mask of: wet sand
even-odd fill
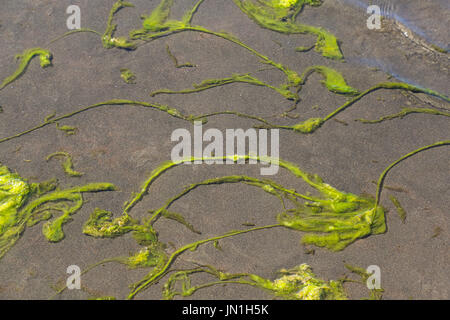
[[[115,239],[95,239],[81,234],[82,226],[96,206],[120,215],[123,204],[159,163],[169,160],[173,144],[170,140],[171,133],[178,128],[193,130],[192,125],[161,112],[131,106],[101,108],[83,113],[60,123],[78,127],[77,135],[69,136],[51,126],[1,144],[0,162],[32,182],[58,178],[62,187],[102,181],[116,184],[121,191],[86,195],[83,207],[64,228],[66,238],[58,243],[49,243],[42,234],[40,225],[27,229],[20,240],[0,261],[0,299],[46,299],[54,293],[51,286],[67,277],[66,267],[74,264],[84,268],[105,258],[132,253],[140,249],[130,235]],[[254,72],[265,66],[242,48],[222,39],[197,33],[185,32],[151,42],[131,52],[117,49],[105,50],[96,35],[84,33],[73,35],[48,46],[54,56],[53,67],[42,70],[35,58],[22,77],[0,92],[0,138],[20,132],[39,123],[50,113],[64,114],[91,104],[116,98],[164,103],[187,113],[201,113],[230,110],[266,117],[279,124],[295,124],[298,120],[270,117],[289,108],[290,103],[271,90],[244,84],[233,84],[189,95],[163,95],[151,98],[148,93],[161,88],[184,89],[205,79],[227,77],[234,73]],[[343,261],[362,267],[380,265],[385,299],[449,299],[449,282],[447,271],[449,262],[449,148],[438,148],[420,154],[403,162],[388,175],[385,185],[401,187],[408,192],[383,191],[382,203],[387,209],[387,233],[359,240],[339,253],[317,248],[315,255],[307,255],[299,243],[302,233],[283,229],[260,231],[221,241],[222,252],[207,245],[180,257],[174,267],[192,267],[194,262],[218,266],[228,272],[250,272],[274,280],[277,270],[307,262],[321,279],[338,279],[346,273]],[[341,71],[349,84],[362,91],[386,79],[391,73],[418,85],[449,94],[448,55],[429,51],[405,37],[388,23],[379,31],[367,30],[365,12],[339,1],[326,1],[321,8],[306,7],[297,21],[328,29],[339,38],[346,62],[331,61],[314,52],[296,53],[295,47],[313,45],[315,38],[305,35],[283,35],[258,27],[230,1],[209,0],[200,6],[193,23],[216,31],[226,30],[257,50],[300,73],[309,66],[321,63]],[[327,182],[340,190],[357,194],[368,193],[374,195],[376,186],[372,183],[391,162],[419,147],[449,138],[450,126],[449,118],[420,114],[372,125],[355,122],[357,118],[374,119],[397,112],[404,106],[428,107],[424,102],[396,90],[374,92],[336,117],[349,125],[330,120],[312,135],[301,135],[288,131],[280,131],[280,157],[297,164],[307,172],[319,174]],[[172,210],[183,214],[203,235],[196,235],[176,223],[162,219],[155,225],[163,242],[171,241],[177,246],[243,227],[241,223],[272,224],[281,209],[276,198],[246,185],[221,185],[198,189],[173,205]],[[27,48],[37,47],[66,32],[66,4],[55,1],[26,1],[5,2],[0,13],[0,79],[15,71],[13,56]],[[186,185],[208,178],[234,174],[259,175],[258,165],[209,166],[180,166],[164,175],[151,187],[149,194],[131,211],[134,217],[143,218]],[[148,270],[129,270],[118,264],[105,264],[82,277],[82,284],[88,289],[65,291],[59,299],[85,299],[92,295],[110,295],[123,299],[129,292],[128,285],[140,279]],[[297,111],[302,119],[326,115],[345,102],[346,98],[328,92],[319,82],[320,76],[312,75],[303,89]],[[247,286],[228,285],[201,290],[193,295],[192,299],[251,299],[272,298],[267,293]],[[103,32],[113,0],[84,1],[78,1],[82,14],[82,26]],[[139,27],[139,16],[157,6],[157,1],[133,1],[137,8],[123,9],[117,14],[118,36]],[[76,169],[85,173],[81,178],[67,178],[57,161],[45,162],[46,155],[62,149],[73,156]],[[250,128],[254,121],[228,116],[212,117],[204,128]],[[284,185],[304,191],[302,182],[281,170],[272,179]],[[263,81],[279,84],[284,80],[281,72],[270,70],[256,73]],[[402,223],[389,199],[390,194],[397,196],[407,212],[406,224]],[[176,69],[166,52],[166,43],[181,63],[192,62],[197,68]],[[161,299],[161,283],[138,295],[136,299]],[[120,77],[120,68],[128,68],[136,74],[137,84],[125,84]],[[194,1],[175,1],[172,14],[178,18]],[[356,299],[366,296],[368,291],[356,285],[347,285],[350,297]],[[448,110],[450,105],[430,97],[431,103]],[[437,226],[443,230],[439,236],[431,238]],[[447,26],[441,25],[436,32],[444,35]]]

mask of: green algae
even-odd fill
[[[346,262],[345,266],[350,272],[355,274],[359,276],[361,278],[358,280],[351,280],[346,278],[342,280],[344,281],[342,282],[354,282],[359,283],[365,286],[367,286],[367,280],[372,275],[366,271],[368,270],[362,269],[364,268],[354,266],[347,263]],[[369,289],[370,291],[370,297],[364,300],[381,300],[384,292],[383,288],[378,289],[374,288],[375,289]]]
[[[102,102],[82,108],[76,111],[57,117],[54,115],[44,118],[44,122],[20,133],[4,138],[0,138],[0,143],[8,141],[22,136],[64,119],[66,119],[81,113],[104,106],[116,106],[129,105],[155,109],[164,112],[176,118],[191,122],[198,119],[205,120],[207,117],[227,114],[255,120],[264,123],[254,128],[263,128],[268,129],[277,128],[291,130],[298,133],[307,134],[313,133],[323,125],[327,121],[334,118],[338,114],[353,105],[367,95],[378,90],[383,89],[391,90],[396,89],[417,93],[422,93],[440,98],[450,103],[450,98],[435,91],[410,85],[405,83],[389,82],[382,82],[366,90],[348,101],[323,118],[312,118],[304,120],[294,125],[277,125],[269,122],[263,118],[234,111],[225,111],[195,116],[196,115],[184,115],[176,109],[165,105],[122,99],[114,99]],[[221,80],[214,79],[199,85],[197,89],[187,90],[187,93],[204,90],[206,88],[222,85]],[[417,113],[437,114],[446,116],[446,112],[436,112],[431,109],[423,108],[428,110],[424,110],[404,111],[407,113]],[[160,92],[154,92],[151,94],[165,93],[165,89]],[[242,79],[252,80],[248,76]],[[184,92],[169,92],[166,93],[182,93]],[[253,80],[256,84],[259,80]]]
[[[19,60],[19,65],[15,72],[11,75],[3,80],[3,81],[0,85],[0,90],[20,77],[26,70],[28,66],[31,61],[35,56],[39,56],[39,59],[41,67],[44,68],[51,66],[52,54],[48,50],[40,48],[34,48],[30,49],[27,49],[21,54],[16,55],[16,59]]]
[[[135,254],[128,257],[118,257],[105,260],[100,263],[109,262],[116,262],[127,265],[130,269],[145,267],[155,267],[164,265],[167,259],[165,251],[165,245],[158,240],[158,235],[152,226],[149,220],[141,222],[133,218],[126,213],[119,217],[112,219],[112,213],[107,211],[96,208],[83,227],[83,233],[90,236],[98,238],[115,238],[123,235],[127,233],[132,232],[133,237],[139,245],[145,247]]]
[[[200,158],[204,161],[208,160],[229,159],[234,161],[254,159],[268,163],[276,163],[302,179],[319,192],[321,196],[315,197],[308,194],[304,195],[298,193],[292,189],[288,189],[269,180],[262,180],[245,176],[232,176],[210,179],[188,186],[179,194],[168,200],[164,206],[155,211],[150,211],[153,215],[143,225],[151,226],[166,211],[172,203],[196,188],[203,185],[243,182],[252,186],[256,186],[273,195],[283,196],[297,205],[295,209],[286,210],[277,217],[279,223],[260,227],[256,227],[244,230],[234,230],[221,235],[187,244],[176,250],[169,256],[164,251],[164,245],[157,240],[157,234],[153,230],[148,236],[148,231],[143,232],[147,240],[141,244],[153,245],[161,255],[155,254],[147,248],[128,258],[119,257],[105,260],[88,269],[106,262],[118,262],[126,264],[131,268],[138,266],[153,266],[152,270],[142,279],[133,285],[128,298],[132,299],[139,293],[159,281],[170,272],[170,267],[180,255],[187,251],[193,251],[203,244],[212,243],[217,249],[219,240],[255,231],[282,227],[286,227],[309,232],[302,239],[303,243],[326,247],[332,250],[341,250],[360,237],[385,232],[384,210],[379,206],[379,201],[384,179],[391,168],[400,162],[422,151],[442,145],[450,145],[449,141],[444,141],[415,150],[392,164],[381,174],[377,189],[377,195],[376,199],[361,197],[341,192],[325,183],[316,175],[307,174],[291,163],[279,159],[263,158],[248,156],[218,157]],[[171,168],[182,164],[200,160],[193,157],[175,162],[165,162],[155,169],[141,187],[139,193],[135,193],[130,200],[125,203],[123,217],[128,217],[128,212],[149,192],[149,188],[159,176]],[[111,213],[97,210],[93,216],[95,230],[103,229],[96,235],[101,237],[110,236],[111,225],[122,227],[127,227],[128,223],[118,222],[122,219],[111,220]],[[186,285],[191,282],[186,282],[184,286],[185,290],[180,293],[173,290],[173,283],[179,280],[186,281],[187,273],[181,276],[170,278],[165,287],[165,298],[171,298],[178,294],[188,296],[194,293],[197,289],[220,283],[214,282],[192,287]],[[287,298],[284,294],[292,294],[292,290],[287,292],[274,290],[274,283],[269,280],[253,276],[260,281],[260,286],[273,291],[277,295]],[[296,297],[309,298],[318,297],[315,290],[296,291]],[[365,270],[352,268],[351,271],[360,275],[364,279],[360,283],[369,276]],[[371,298],[380,298],[383,290],[375,289],[371,291]],[[134,231],[141,226],[133,222],[134,227],[127,230],[120,230],[116,235],[121,235],[129,231]],[[221,281],[233,281],[225,274],[218,274],[222,276]],[[303,204],[299,204],[297,198],[308,200]],[[333,289],[341,288],[341,284],[351,280],[346,279]],[[148,265],[149,256],[153,258]],[[199,272],[205,272],[204,268]]]
[[[193,116],[189,115],[184,115],[176,109],[162,104],[150,103],[124,99],[113,99],[110,100],[94,104],[60,116],[56,116],[56,113],[46,117],[43,122],[31,128],[17,134],[4,138],[0,138],[0,143],[15,139],[35,131],[43,128],[49,125],[56,123],[61,120],[67,119],[84,112],[102,107],[109,106],[124,106],[128,105],[133,106],[137,106],[145,108],[155,109],[166,113],[173,117],[191,122],[192,122]]]
[[[430,89],[415,86],[400,82],[382,82],[360,93],[333,111],[323,118],[310,118],[294,125],[280,125],[272,124],[267,121],[264,121],[264,125],[254,126],[257,128],[277,128],[291,130],[298,133],[307,134],[313,133],[318,129],[326,122],[333,118],[338,114],[353,105],[367,95],[374,92],[382,89],[391,90],[397,89],[415,93],[422,93],[439,98],[447,102],[450,102],[450,98],[440,93]],[[379,122],[398,117],[404,116],[411,113],[422,113],[447,116],[447,113],[427,108],[408,108],[398,114],[386,117],[374,122]],[[360,119],[358,121],[371,123],[373,121]]]
[[[326,78],[322,82],[327,88],[331,92],[339,94],[352,95],[357,95],[359,91],[347,85],[345,80],[341,73],[331,68],[323,66],[311,66],[300,76],[295,72],[291,72],[287,71],[289,85],[283,84],[277,87],[266,83],[248,74],[234,74],[230,77],[219,79],[208,79],[203,81],[199,84],[193,84],[194,89],[186,89],[177,91],[173,90],[165,89],[154,91],[149,95],[153,97],[160,94],[187,94],[204,91],[208,89],[222,86],[234,83],[247,83],[253,85],[266,87],[275,91],[288,100],[293,100],[295,103],[293,108],[285,113],[286,114],[292,110],[300,100],[298,93],[300,87],[306,80],[309,74],[313,72],[317,72],[323,75]],[[289,90],[292,87],[297,87],[297,91],[295,94]],[[307,129],[300,128],[302,133],[309,133]],[[303,127],[307,126],[306,123]]]
[[[61,213],[60,217],[48,222],[43,225],[43,234],[49,241],[54,242],[60,241],[64,238],[63,225],[71,220],[70,216],[80,209],[83,203],[82,193],[86,193],[115,190],[115,186],[108,183],[94,183],[68,189],[64,190],[60,190],[55,186],[55,182],[50,181],[42,184],[29,184],[17,174],[13,173],[5,166],[0,166],[0,258],[16,243],[27,226],[30,227],[42,221],[49,220],[56,213]]]
[[[110,260],[126,264],[131,268],[144,267],[154,267],[151,273],[135,286],[129,297],[130,298],[167,273],[171,263],[178,255],[187,250],[194,250],[203,243],[213,242],[214,246],[218,246],[218,239],[232,236],[247,232],[282,226],[312,233],[305,235],[303,242],[326,247],[332,250],[340,250],[355,240],[370,235],[384,232],[384,210],[378,206],[382,185],[377,191],[377,200],[332,191],[318,176],[302,173],[320,193],[319,197],[298,194],[295,190],[285,188],[269,180],[260,180],[244,176],[232,176],[210,179],[191,185],[180,194],[169,200],[164,207],[152,212],[152,217],[142,223],[130,217],[127,212],[148,192],[148,184],[126,204],[123,215],[112,220],[112,213],[98,209],[93,214],[83,230],[85,234],[97,237],[116,237],[132,231],[139,244],[146,246],[131,257],[119,257]],[[170,204],[199,185],[240,182],[259,187],[265,191],[281,199],[285,211],[278,216],[279,224],[240,231],[233,231],[224,235],[194,243],[177,250],[178,254],[168,257],[152,226],[159,216],[174,220],[184,225],[192,231],[200,233],[179,214],[167,210]],[[216,33],[203,28],[190,26],[193,15],[203,1],[198,1],[194,7],[184,15],[181,21],[168,20],[173,1],[163,0],[155,11],[145,19],[143,25],[146,31],[159,32],[199,31],[214,34],[239,44],[239,40],[225,33]],[[285,270],[284,281],[279,281],[283,288],[295,287],[291,280],[297,281],[296,272],[303,271],[309,281],[314,279],[315,283],[303,284],[305,289],[286,293],[275,285],[275,281],[260,278],[260,288],[264,285],[277,296],[311,298],[323,297],[322,290],[327,284],[315,278],[308,266],[302,264],[304,270],[297,269]],[[81,207],[82,202],[81,193],[63,199],[75,203],[75,206],[60,205],[54,206],[52,210],[60,212],[61,216],[43,225],[43,233],[51,241],[60,241],[64,236],[62,226],[71,219],[70,216]],[[334,70],[323,66],[310,67],[325,77],[324,84],[330,91],[343,94],[358,94],[357,90],[348,86],[341,74]],[[105,48],[116,47],[133,50],[137,45],[124,38],[114,38],[113,34],[117,26],[113,24],[113,15],[123,7],[133,6],[129,3],[118,1],[111,10],[107,29],[103,39]],[[272,87],[252,77],[249,83],[286,91],[285,94],[292,94],[289,89],[303,84],[307,76],[302,76],[267,58],[264,62],[275,66],[287,75],[287,83],[279,87]],[[110,100],[112,105],[132,104],[155,108],[181,119],[191,121],[196,117],[191,115],[183,115],[175,109],[164,106],[125,100]],[[284,18],[293,22],[301,9],[291,10],[297,3],[319,5],[321,1],[275,0],[270,3],[273,8],[290,8],[289,12]],[[277,126],[303,133],[312,133],[330,118],[310,118],[294,126]],[[28,225],[50,219],[54,213],[49,209],[42,207],[33,212],[34,221],[30,218]],[[100,103],[80,110],[67,116],[45,118],[44,125],[55,123],[59,126],[57,121],[106,104]],[[389,89],[402,89],[414,92],[423,92],[449,100],[448,98],[433,91],[414,87],[385,87]],[[251,118],[269,124],[264,119],[236,112],[226,111],[197,117],[206,118],[211,115],[230,114]],[[329,44],[319,35],[315,50],[323,51]],[[296,204],[295,209],[286,210],[283,201],[284,197]],[[203,82],[199,86],[210,81],[212,86],[224,79],[211,79]],[[48,191],[44,185],[41,188],[43,194],[53,191],[50,183]],[[309,201],[304,204],[298,204],[297,197]],[[300,171],[292,167],[286,168],[293,173]],[[37,187],[31,186],[32,194]],[[270,2],[260,0],[266,5]],[[240,157],[233,157],[234,162]],[[0,143],[7,140],[0,139]],[[192,158],[191,161],[200,160]]]
[[[120,236],[129,232],[137,230],[139,222],[126,215],[112,219],[112,213],[108,211],[96,208],[84,225],[83,228],[83,233],[90,236],[94,237],[103,238],[114,238]]]
[[[281,225],[275,224],[277,225],[270,225],[243,230],[234,230],[222,235],[217,236],[210,238],[201,240],[185,245],[178,249],[173,252],[168,258],[165,264],[161,266],[156,267],[145,276],[139,281],[131,286],[132,289],[128,295],[128,299],[133,299],[136,295],[149,287],[160,280],[162,278],[168,273],[171,266],[176,260],[180,255],[187,251],[195,251],[199,246],[210,243],[214,243],[219,240],[251,232],[279,227]]]
[[[377,182],[376,202],[377,206],[380,202],[382,192],[385,179],[388,173],[396,166],[407,159],[416,155],[422,152],[432,149],[445,146],[450,146],[450,140],[446,140],[448,141],[441,141],[422,147],[410,152],[407,154],[401,157],[389,165],[382,173],[379,178]]]
[[[126,68],[122,68],[121,70],[120,68],[121,76],[121,77],[124,82],[128,84],[135,84],[136,82],[136,77],[134,73],[130,70]]]
[[[176,68],[196,67],[197,66],[193,64],[188,62],[189,63],[179,64],[178,60],[174,54],[171,51],[168,45],[166,45],[166,51],[170,58],[173,62]]]
[[[57,37],[50,41],[47,45],[49,46],[52,44],[73,34],[82,33],[92,33],[97,35],[101,37],[104,36],[99,32],[89,28],[79,28],[81,29],[77,29],[69,31]]]
[[[321,5],[321,1],[311,0],[300,0],[287,2],[283,0],[279,1],[255,0],[233,0],[234,3],[251,19],[264,28],[281,33],[288,34],[312,34],[317,36],[315,50],[324,56],[331,59],[342,60],[343,56],[339,47],[338,41],[335,36],[323,28],[300,24],[295,22],[295,18],[302,9],[305,4],[316,6]],[[303,49],[301,46],[299,49]]]
[[[298,96],[287,89],[282,87],[281,88],[270,85],[265,83],[249,74],[233,74],[231,77],[219,79],[208,79],[203,81],[199,84],[193,84],[194,89],[186,89],[178,91],[164,89],[155,91],[149,94],[153,97],[160,94],[187,94],[191,93],[200,92],[208,89],[222,86],[234,83],[246,83],[258,86],[266,87],[274,90],[286,98],[290,100],[299,100]]]
[[[242,182],[263,188],[266,192],[277,195],[283,194],[291,196],[290,201],[295,205],[295,209],[288,210],[278,215],[277,220],[283,226],[300,231],[307,232],[302,238],[302,243],[325,247],[334,251],[342,250],[347,246],[357,240],[372,234],[380,234],[386,231],[384,211],[381,207],[377,207],[374,199],[366,198],[342,192],[323,182],[319,176],[306,173],[292,163],[279,159],[273,159],[269,157],[247,156],[236,156],[191,158],[180,160],[176,162],[165,162],[155,169],[141,187],[140,192],[135,194],[125,205],[124,213],[128,213],[148,192],[149,188],[158,177],[168,170],[179,165],[200,160],[204,161],[211,160],[230,160],[235,162],[241,160],[256,160],[278,165],[298,177],[302,179],[318,192],[321,196],[313,197],[298,193],[268,180],[261,181],[250,177],[242,176],[233,176],[211,179],[189,186],[180,194],[171,199],[161,208],[153,213],[151,220],[154,220],[175,201],[200,185],[207,185],[221,183],[231,183]],[[298,203],[297,198],[307,200],[304,204]]]
[[[124,37],[114,37],[114,34],[117,28],[117,24],[114,24],[114,16],[117,12],[123,8],[128,7],[134,7],[134,5],[128,2],[123,1],[119,0],[113,4],[113,6],[110,11],[108,18],[107,25],[106,29],[102,37],[102,41],[104,48],[109,49],[115,47],[129,50],[133,50],[137,48],[136,44],[132,42],[128,39]]]
[[[391,195],[389,197],[391,201],[395,207],[398,214],[403,224],[404,223],[406,222],[406,217],[407,215],[405,210],[397,198]]]
[[[303,81],[296,72],[279,63],[277,63],[242,42],[234,36],[225,32],[216,32],[201,26],[195,26],[191,24],[192,17],[202,2],[203,0],[198,1],[191,10],[186,12],[181,20],[169,20],[170,11],[173,1],[166,0],[162,0],[156,9],[155,8],[149,16],[143,16],[142,29],[130,31],[130,39],[135,40],[150,41],[173,34],[187,31],[198,32],[212,35],[234,43],[242,47],[261,59],[261,63],[270,65],[285,73],[287,78],[286,89],[293,87],[298,87]]]
[[[302,77],[306,82],[307,76],[313,72],[316,72],[324,76],[325,80],[321,81],[326,87],[329,91],[340,94],[355,95],[359,94],[359,91],[347,85],[347,83],[341,73],[331,68],[324,66],[312,66],[307,68],[307,70],[303,73]]]
[[[72,135],[76,134],[77,130],[77,128],[72,126],[65,125],[61,125],[58,123],[56,123],[56,128],[61,131],[65,132],[66,135]]]
[[[449,112],[445,112],[434,109],[428,108],[417,108],[405,107],[399,112],[394,114],[381,117],[379,119],[373,120],[361,119],[357,119],[355,120],[364,123],[371,124],[380,123],[387,120],[392,120],[398,118],[402,119],[404,117],[410,114],[426,114],[444,116],[450,117],[450,113]]]
[[[224,273],[211,266],[176,272],[170,276],[163,289],[163,298],[171,300],[178,295],[185,297],[189,297],[200,289],[216,285],[231,284],[240,284],[253,286],[267,291],[275,297],[277,297],[288,300],[348,300],[347,295],[341,282],[332,280],[328,282],[318,278],[313,272],[310,266],[305,263],[290,269],[283,269],[279,271],[280,277],[272,281],[254,274],[245,273],[235,274]],[[207,273],[217,278],[219,280],[195,286],[192,286],[191,282],[190,275],[201,272]],[[181,282],[181,291],[177,291],[177,285]]]
[[[51,154],[45,159],[48,161],[55,157],[62,157],[65,159],[61,164],[63,169],[65,173],[71,177],[79,177],[83,175],[83,173],[74,170],[72,157],[69,153],[65,152],[56,152]]]

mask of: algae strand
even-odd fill
[[[72,157],[69,153],[61,151],[62,152],[56,152],[51,154],[47,156],[46,160],[48,161],[55,157],[63,157],[64,159],[61,164],[63,169],[65,173],[71,177],[79,177],[83,175],[83,173],[74,170]]]
[[[40,64],[42,68],[47,68],[45,67],[51,66],[52,54],[48,50],[40,48],[33,48],[31,49],[27,49],[21,54],[16,55],[16,59],[19,60],[19,65],[15,72],[11,75],[4,79],[0,86],[0,90],[1,90],[8,85],[20,77],[26,70],[29,64],[34,57],[39,56]]]

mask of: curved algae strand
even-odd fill
[[[311,267],[305,263],[288,270],[284,269],[280,270],[280,277],[272,281],[254,274],[247,273],[233,274],[225,273],[218,270],[211,266],[203,266],[205,267],[189,270],[179,271],[170,276],[163,289],[163,298],[170,300],[179,295],[185,297],[189,297],[200,289],[216,285],[227,284],[240,284],[253,286],[267,291],[275,297],[291,300],[347,300],[348,298],[341,281],[325,281],[318,278],[312,271]],[[217,278],[219,280],[192,287],[189,275],[200,272],[207,273]],[[181,282],[182,292],[175,291],[177,282]]]
[[[70,35],[77,33],[93,33],[101,37],[102,35],[101,33],[95,30],[88,28],[82,28],[78,29],[69,31],[54,39],[50,41],[47,45],[48,46]]]
[[[373,120],[361,119],[357,119],[355,120],[363,123],[370,124],[380,123],[387,120],[392,120],[398,118],[402,119],[404,117],[410,114],[426,114],[444,116],[450,117],[450,112],[446,112],[435,110],[437,109],[425,108],[418,108],[404,107],[400,112],[393,114],[381,117],[379,119]]]
[[[71,215],[80,209],[83,203],[82,198],[80,194],[73,194],[71,201],[75,202],[75,205],[71,207],[62,207],[61,209],[62,215],[52,221],[48,221],[43,225],[42,230],[43,235],[51,242],[58,242],[62,240],[65,236],[63,230],[63,225],[71,221],[72,220]],[[50,218],[50,215],[45,218]]]
[[[287,89],[282,87],[276,87],[265,83],[249,74],[233,74],[231,77],[219,79],[210,79],[204,80],[199,84],[193,84],[194,89],[186,89],[178,91],[169,90],[165,89],[155,91],[149,94],[153,97],[159,94],[186,94],[204,91],[205,90],[234,83],[246,83],[258,86],[263,86],[274,90],[286,98],[290,100],[299,100],[298,96],[293,93]]]
[[[270,225],[243,230],[238,230],[234,231],[221,235],[210,238],[197,241],[186,245],[178,249],[171,254],[163,266],[155,268],[142,279],[138,282],[132,286],[132,289],[127,298],[132,299],[140,292],[146,289],[166,275],[169,271],[170,267],[180,255],[187,251],[195,251],[199,246],[222,239],[232,237],[238,235],[260,230],[270,229],[273,228],[280,227],[280,225],[276,224],[274,225]]]
[[[156,32],[165,30],[168,28],[164,25],[169,17],[171,7],[173,4],[173,0],[162,0],[159,5],[155,8],[149,16],[143,16],[144,20],[142,26],[147,31],[151,31]]]
[[[51,62],[53,57],[50,51],[40,48],[33,48],[31,49],[27,49],[21,54],[16,55],[16,59],[20,61],[18,67],[14,73],[10,76],[4,79],[0,86],[0,90],[17,79],[24,73],[28,66],[30,62],[35,56],[39,56],[40,64],[42,68],[47,68],[45,67],[51,66]]]
[[[137,48],[137,45],[133,42],[124,37],[115,37],[113,36],[118,25],[113,23],[114,19],[114,15],[121,9],[127,7],[133,7],[135,6],[131,3],[119,0],[113,4],[113,6],[110,11],[107,23],[106,29],[102,37],[102,41],[104,48],[108,49],[116,47],[129,50],[133,50]]]
[[[411,152],[403,156],[389,165],[382,173],[379,178],[377,183],[376,200],[375,202],[377,206],[379,205],[380,201],[385,178],[390,171],[392,169],[397,165],[403,161],[421,152],[435,148],[445,146],[449,146],[450,144],[450,140],[446,140],[448,141],[440,141],[433,144],[422,147]]]
[[[450,98],[438,92],[428,89],[415,86],[400,82],[382,82],[370,88],[356,96],[329,114],[323,119],[326,121],[332,118],[336,115],[349,107],[355,103],[360,100],[365,96],[375,91],[382,89],[396,89],[409,91],[415,93],[422,93],[433,96],[437,97],[447,102],[450,102]]]
[[[327,121],[333,118],[338,114],[351,106],[360,100],[365,96],[375,91],[382,89],[398,89],[418,93],[422,93],[434,96],[442,99],[450,103],[450,98],[435,91],[414,86],[405,83],[387,82],[383,83],[380,83],[369,89],[359,94],[336,109],[325,117],[323,118],[311,118],[292,126],[275,125],[265,122],[266,126],[259,126],[259,128],[276,128],[285,129],[304,134],[312,133],[323,125]],[[397,117],[401,117],[410,113],[423,113],[448,116],[446,112],[432,111],[432,109],[422,108],[410,108],[405,110],[404,110],[398,114],[386,117],[379,120],[372,121],[361,119],[357,121],[372,123],[379,122]]]
[[[405,210],[399,201],[395,196],[390,195],[390,197],[389,197],[391,201],[395,207],[398,214],[403,224],[404,223],[406,222],[406,217],[407,215]]]
[[[213,35],[234,43],[244,48],[261,59],[262,63],[268,64],[278,69],[284,73],[288,79],[287,84],[290,87],[300,86],[302,80],[296,72],[279,63],[277,63],[242,42],[234,36],[225,32],[215,32],[200,26],[195,26],[191,25],[192,16],[197,10],[199,6],[203,1],[201,0],[196,3],[192,10],[186,12],[182,20],[168,20],[170,9],[173,4],[173,0],[162,0],[158,6],[152,12],[149,16],[143,16],[142,29],[130,31],[130,39],[148,41],[167,36],[173,34],[188,31],[198,32]]]
[[[65,159],[62,163],[62,167],[65,173],[70,176],[73,177],[79,177],[83,175],[83,173],[75,171],[73,167],[73,163],[72,158],[70,154],[66,152],[56,152],[47,156],[46,160],[48,161],[55,157],[64,157]]]
[[[131,231],[135,231],[138,224],[138,222],[127,215],[124,215],[113,220],[112,217],[112,213],[108,211],[96,208],[84,225],[82,231],[85,234],[93,237],[104,238],[112,238],[120,236]]]
[[[296,15],[300,12],[305,4],[316,6],[321,5],[321,1],[300,0],[287,2],[284,0],[265,1],[243,0],[233,0],[234,3],[251,19],[264,28],[274,31],[286,34],[303,34],[307,33],[316,35],[317,39],[315,47],[315,50],[324,56],[331,59],[342,60],[343,58],[338,42],[335,36],[323,28],[310,26],[296,23],[295,20]]]
[[[179,64],[178,60],[173,54],[170,49],[168,45],[166,45],[166,51],[170,58],[173,62],[175,66],[175,68],[195,67],[197,66],[191,63],[189,63]]]
[[[201,232],[197,231],[190,223],[185,220],[183,216],[169,211],[168,210],[173,203],[186,195],[193,190],[201,186],[215,185],[229,183],[244,183],[249,185],[258,187],[267,192],[279,198],[284,208],[284,202],[283,202],[280,194],[298,196],[309,200],[313,200],[313,198],[298,194],[291,190],[286,189],[270,180],[263,180],[241,175],[236,175],[234,176],[225,176],[217,178],[208,179],[200,182],[194,183],[186,187],[182,192],[171,198],[160,208],[154,211],[151,211],[152,215],[149,222],[153,225],[160,216],[173,220],[184,225],[194,233],[201,234]]]
[[[353,95],[358,95],[359,91],[349,86],[348,85],[341,73],[340,73],[334,69],[325,66],[321,66],[317,65],[318,66],[312,66],[307,68],[307,69],[302,76],[305,82],[307,77],[311,72],[316,72],[324,76],[325,80],[321,81],[326,87],[329,91],[340,94]]]
[[[50,119],[46,119],[44,122],[29,129],[14,135],[4,138],[0,138],[0,143],[8,141],[17,138],[45,127],[49,125],[57,122],[61,120],[69,118],[81,113],[101,107],[106,106],[120,106],[125,105],[140,106],[140,107],[156,109],[160,111],[165,112],[174,117],[180,119],[187,121],[192,122],[192,116],[184,115],[177,110],[164,105],[130,100],[120,99],[114,99],[94,104],[66,114],[56,117],[53,114]]]
[[[197,11],[199,7],[204,0],[198,0],[191,10],[186,11],[182,18],[182,22],[186,25],[190,25],[192,21],[194,15]]]

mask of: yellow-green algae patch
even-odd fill
[[[61,125],[58,123],[56,123],[56,128],[61,131],[62,131],[67,135],[73,135],[77,132],[77,128],[72,126],[65,125]]]
[[[320,53],[325,57],[340,60],[344,58],[339,47],[338,41],[335,36],[323,28],[300,24],[295,21],[296,17],[305,5],[319,6],[323,3],[319,0],[274,0],[270,1],[266,0],[233,0],[236,5],[251,19],[264,28],[286,34],[312,34],[317,36],[315,50]]]
[[[126,68],[122,68],[121,70],[120,68],[121,76],[122,79],[125,83],[130,84],[135,84],[136,82],[136,77],[134,73],[130,70]]]
[[[210,266],[195,269],[176,272],[170,276],[163,289],[163,297],[166,299],[172,299],[178,295],[185,297],[190,296],[200,289],[215,285],[232,284],[240,284],[253,286],[267,291],[275,297],[292,300],[347,300],[348,298],[341,281],[325,281],[317,277],[312,271],[311,267],[306,264],[302,264],[293,268],[287,270],[283,269],[279,271],[280,277],[272,281],[254,274],[244,273],[236,274],[224,273]],[[219,280],[195,286],[192,286],[190,276],[191,274],[205,272],[215,277]],[[181,283],[181,291],[176,290]]]
[[[72,157],[69,153],[65,152],[56,152],[51,154],[45,159],[48,161],[55,157],[63,157],[64,159],[61,164],[63,169],[66,174],[72,177],[79,177],[83,175],[83,173],[74,170]]]
[[[359,91],[349,86],[348,85],[341,73],[340,73],[334,69],[324,66],[312,66],[307,68],[302,77],[305,81],[309,73],[316,72],[324,76],[326,79],[321,81],[326,87],[329,91],[340,94],[356,95],[359,94]]]
[[[40,48],[30,48],[32,49],[27,49],[21,54],[16,55],[16,59],[19,60],[19,65],[15,72],[10,76],[4,79],[0,86],[0,90],[20,77],[26,70],[30,62],[35,56],[39,56],[40,64],[43,69],[51,65],[52,55],[48,50]]]
[[[43,233],[49,241],[55,242],[61,240],[64,236],[62,228],[64,224],[71,220],[70,216],[80,209],[83,203],[82,193],[116,190],[113,184],[105,183],[93,183],[60,191],[53,180],[40,184],[37,183],[29,184],[17,174],[12,172],[5,166],[0,166],[0,258],[13,246],[20,237],[26,226],[32,226],[40,222],[51,219],[56,213],[62,214],[57,218],[44,224],[43,229]]]
[[[404,223],[406,222],[406,217],[407,215],[405,210],[399,201],[395,196],[390,195],[390,197],[389,197],[391,201],[394,205],[400,218],[403,224]]]

